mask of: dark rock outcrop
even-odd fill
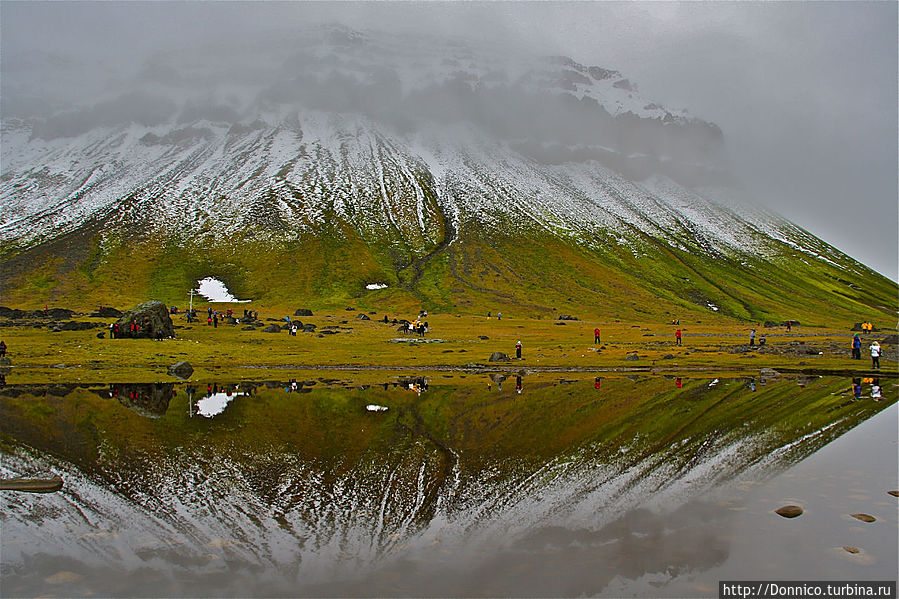
[[[311,310],[307,309],[297,309],[294,314],[294,316],[313,316],[313,312]]]
[[[121,311],[111,307],[104,306],[94,312],[90,313],[89,317],[110,318],[120,318],[123,314]]]
[[[558,320],[575,321],[580,320],[576,317],[571,315],[567,315],[563,314],[558,316]]]
[[[641,359],[637,353],[632,353],[627,355],[624,359],[626,361],[637,361]]]
[[[363,313],[359,313],[356,318],[362,320],[366,320],[366,321],[370,320],[370,318],[367,314]]]
[[[504,353],[500,352],[493,352],[487,361],[491,362],[510,361],[510,359],[508,355]]]
[[[194,370],[188,362],[184,361],[180,361],[168,367],[167,373],[172,376],[183,379],[188,379],[193,374]]]
[[[268,333],[277,333],[281,332],[281,328],[280,326],[275,324],[271,324],[261,329],[261,332]]]
[[[118,320],[119,331],[117,338],[138,338],[161,339],[174,337],[174,330],[168,309],[164,303],[160,301],[153,300],[141,304],[132,309],[125,312]],[[131,323],[137,323],[137,331],[131,330]]]

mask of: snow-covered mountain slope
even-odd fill
[[[281,249],[330,231],[357,239],[400,270],[466,240],[546,236],[591,252],[651,260],[676,251],[708,260],[726,259],[750,268],[755,260],[774,265],[794,258],[868,277],[869,271],[835,249],[775,215],[736,200],[723,158],[723,136],[716,126],[646,101],[620,73],[558,57],[512,57],[460,44],[356,32],[337,26],[311,30],[247,48],[241,55],[217,55],[214,47],[184,59],[178,54],[156,57],[135,80],[93,103],[40,118],[3,114],[0,185],[0,256],[14,257],[89,227],[103,251],[110,239],[149,237],[182,247],[219,248],[238,237]]]

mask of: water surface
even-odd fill
[[[2,492],[2,571],[4,595],[261,596],[433,596],[716,595],[718,578],[833,578],[834,573],[859,578],[895,578],[897,500],[885,492],[896,488],[896,386],[893,379],[854,382],[843,378],[710,379],[642,376],[597,378],[445,374],[385,378],[381,384],[360,384],[350,375],[310,373],[305,380],[142,384],[10,386],[0,389],[3,476],[56,472],[66,481],[62,493],[43,495]],[[808,513],[792,521],[772,514],[782,503],[801,503]],[[847,515],[859,511],[878,516],[868,525]],[[865,551],[849,558],[841,545],[857,545]]]

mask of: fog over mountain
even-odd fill
[[[609,155],[649,156],[683,184],[727,183],[751,200],[766,203],[889,277],[896,279],[896,4],[813,5],[549,4],[530,5],[408,4],[81,4],[3,3],[1,116],[31,123],[31,137],[48,141],[75,137],[96,128],[134,123],[147,127],[170,123],[183,125],[143,139],[144,144],[181,142],[210,135],[199,122],[226,123],[240,131],[301,105],[309,109],[364,114],[405,134],[461,124],[505,142],[541,164],[596,160],[621,170]],[[470,61],[472,49],[491,60]]]

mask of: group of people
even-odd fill
[[[870,354],[872,361],[872,368],[879,369],[880,367],[880,358],[882,354],[882,349],[878,341],[874,340],[869,347]],[[852,359],[861,359],[861,353],[862,343],[858,334],[855,334],[852,341]]]

